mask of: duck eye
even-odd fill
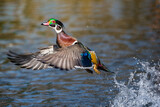
[[[51,27],[55,27],[55,24],[50,24]]]
[[[56,30],[60,30],[61,28],[62,27],[58,25],[56,28]]]

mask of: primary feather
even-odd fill
[[[10,61],[23,68],[24,68],[36,70],[49,68],[53,68],[53,67],[62,69],[66,70],[70,70],[75,68],[77,67],[81,67],[85,69],[86,68],[90,68],[92,67],[92,63],[89,57],[87,56],[83,56],[83,53],[86,53],[87,51],[81,43],[77,43],[71,46],[62,48],[58,48],[58,46],[57,45],[51,46],[45,48],[41,48],[40,51],[36,52],[37,53],[21,54],[17,54],[16,52],[10,51],[9,51],[8,55],[8,59],[12,60]]]

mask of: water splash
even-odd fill
[[[135,72],[130,74],[130,76],[127,86],[126,84],[122,82],[118,82],[116,79],[116,77],[115,75],[114,81],[116,85],[119,90],[119,92],[118,94],[113,101],[111,105],[111,107],[159,107],[160,103],[160,70],[157,69],[155,65],[152,67],[151,68],[150,63],[146,62],[140,62],[141,68],[142,71],[143,69],[143,72],[139,73],[136,71]]]

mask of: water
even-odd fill
[[[53,1],[47,0],[0,0],[0,54],[1,52],[0,61],[0,105],[3,106],[90,106],[110,106],[114,107],[119,106],[133,106],[156,107],[159,103],[159,78],[158,78],[160,53],[159,20],[159,0],[143,0],[139,1],[135,0],[131,1],[127,0],[99,0],[101,1],[93,0],[83,0],[79,1],[75,0],[51,0]],[[23,53],[24,52],[35,52],[40,47],[44,47],[55,43],[55,33],[49,28],[40,25],[40,23],[47,20],[52,17],[57,18],[63,22],[65,26],[65,31],[69,34],[75,37],[84,44],[95,51],[102,60],[109,68],[112,71],[116,72],[116,75],[110,74],[104,72],[100,75],[94,74],[89,74],[83,70],[62,71],[55,69],[51,69],[35,71],[22,69],[10,63],[7,58],[6,54],[9,49],[13,49]]]
[[[150,68],[150,64],[147,62],[140,62],[140,63],[142,67],[141,69],[144,71],[143,73],[135,74],[136,72],[135,70],[135,73],[131,73],[128,84],[126,85],[122,81],[121,83],[117,82],[116,78],[114,79],[115,81],[115,83],[119,90],[119,92],[118,94],[113,101],[113,103],[111,107],[146,107],[159,107],[160,103],[160,71],[156,69],[155,70],[155,66],[151,67]],[[138,81],[133,77],[135,76],[139,77],[139,81]]]

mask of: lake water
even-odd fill
[[[160,24],[160,9],[159,11],[160,4],[159,0],[81,0],[5,0],[0,0],[0,78],[0,106],[6,106],[10,107],[15,106],[39,106],[48,106],[91,107],[93,106],[98,107],[157,107],[160,105],[160,38],[159,34]],[[43,22],[53,17],[60,20],[64,23],[66,32],[75,37],[84,44],[96,52],[100,58],[110,70],[116,72],[116,74],[110,74],[102,71],[101,75],[95,74],[90,74],[83,70],[62,71],[57,69],[51,69],[34,71],[20,68],[9,62],[6,54],[9,49],[15,50],[21,52],[33,52],[37,51],[39,47],[43,47],[54,44],[57,36],[52,29],[39,25]]]

